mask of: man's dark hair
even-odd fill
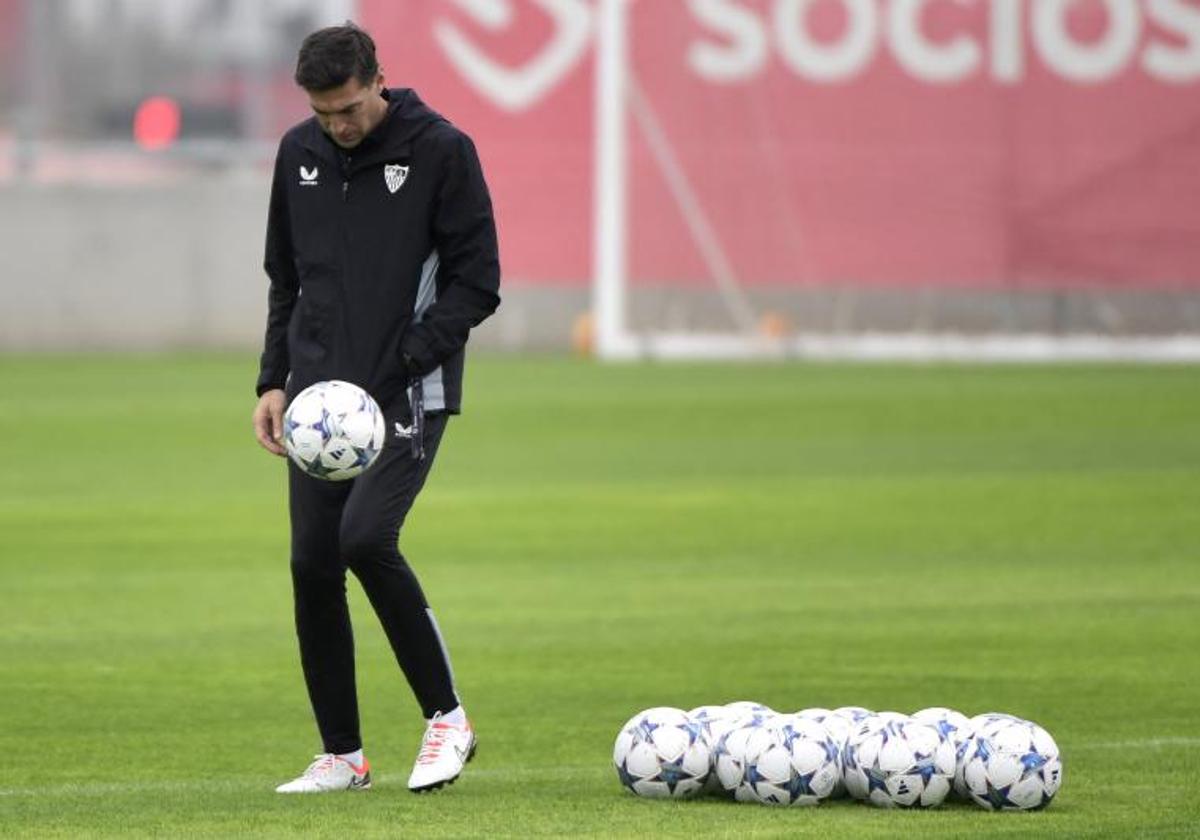
[[[348,21],[345,25],[327,27],[316,31],[306,37],[300,48],[294,79],[298,85],[308,91],[325,91],[340,87],[353,77],[365,86],[374,81],[379,71],[374,42],[367,32]]]

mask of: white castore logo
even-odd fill
[[[445,20],[434,22],[434,34],[440,46],[457,69],[475,89],[505,110],[520,111],[534,105],[563,80],[588,50],[592,25],[592,11],[586,0],[532,0],[552,19],[555,33],[540,51],[520,67],[507,67],[487,55],[453,24]],[[514,14],[511,0],[452,0],[481,26],[492,31],[501,31],[512,27]]]
[[[311,170],[302,165],[299,167],[300,177],[300,185],[307,186],[313,186],[318,184],[318,180],[319,168],[314,166]]]
[[[384,177],[386,185],[390,193],[394,194],[402,187],[408,177],[409,167],[397,164],[388,164],[384,166]]]

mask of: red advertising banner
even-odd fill
[[[631,269],[637,279],[668,283],[709,283],[713,245],[745,284],[868,284],[875,285],[1200,287],[1200,0],[633,0],[630,5],[630,60],[634,92],[630,109]],[[360,0],[361,22],[376,35],[389,84],[415,86],[426,100],[472,134],[480,147],[497,206],[506,275],[516,282],[582,284],[591,276],[593,3],[582,0]]]

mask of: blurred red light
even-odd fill
[[[181,114],[179,106],[173,99],[163,96],[156,96],[145,99],[138,107],[135,113],[133,123],[133,136],[135,141],[141,148],[152,151],[165,149],[171,146],[179,136],[181,124]]]

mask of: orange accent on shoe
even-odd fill
[[[356,775],[362,776],[369,772],[369,762],[364,755],[363,763],[359,766],[354,765],[351,761],[339,755],[334,758],[348,765]]]

